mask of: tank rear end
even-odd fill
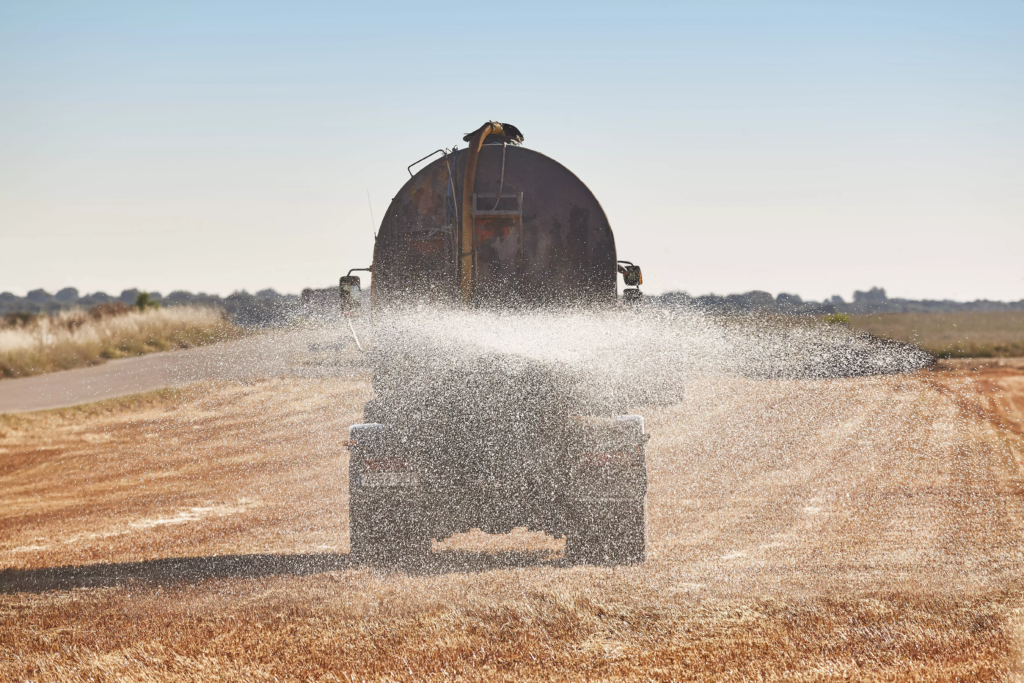
[[[563,165],[535,151],[514,145],[486,144],[480,150],[471,202],[466,207],[460,206],[468,153],[459,151],[435,160],[412,177],[394,198],[383,219],[374,250],[374,306],[388,307],[422,303],[453,305],[460,301],[459,282],[460,232],[463,210],[471,212],[473,229],[473,306],[514,307],[614,305],[616,298],[616,254],[613,234],[600,204],[587,187]]]
[[[577,379],[553,365],[495,354],[437,363],[438,350],[409,348],[401,330],[385,321],[411,307],[506,309],[611,308],[617,304],[617,261],[614,236],[598,200],[567,168],[538,152],[498,141],[480,147],[470,190],[465,192],[468,152],[447,152],[411,177],[394,198],[382,222],[375,245],[371,297],[375,320],[374,399],[365,407],[365,422],[350,429],[350,539],[352,552],[372,562],[422,562],[430,553],[430,541],[475,528],[501,534],[520,526],[566,538],[566,555],[573,561],[619,563],[643,562],[646,551],[646,471],[643,420],[609,407],[582,406],[574,397]]]

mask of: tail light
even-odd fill
[[[401,446],[389,437],[389,431],[384,425],[376,423],[353,425],[350,429],[350,439],[346,444],[351,451],[350,468],[350,485],[355,488],[375,488],[403,486],[416,486],[419,482],[419,476],[414,470],[409,459],[396,453]]]

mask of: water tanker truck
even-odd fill
[[[431,553],[431,541],[474,529],[500,534],[521,526],[565,538],[567,561],[577,563],[625,564],[645,561],[647,476],[643,419],[618,402],[579,399],[571,377],[529,361],[511,364],[499,356],[430,365],[415,354],[372,352],[374,398],[364,408],[364,423],[349,428],[350,542],[352,555],[372,564],[420,563]],[[391,312],[423,307],[514,310],[611,309],[639,302],[640,267],[618,260],[612,230],[598,200],[572,172],[549,157],[519,145],[523,137],[513,125],[490,122],[465,137],[469,149],[439,150],[416,164],[430,160],[406,182],[390,204],[376,237],[372,266],[371,307],[376,348],[389,348],[386,325],[376,325]],[[620,300],[616,283],[620,273],[626,287]],[[342,285],[352,287],[351,272]]]

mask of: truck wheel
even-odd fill
[[[646,559],[646,497],[640,499],[580,501],[573,516],[573,527],[567,535],[565,555],[568,561],[575,564],[594,564],[617,565],[643,563]]]
[[[421,566],[429,557],[431,550],[431,541],[419,517],[419,511],[394,497],[376,498],[353,496],[350,503],[349,533],[350,537],[350,554],[357,562],[382,566]]]

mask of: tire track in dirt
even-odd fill
[[[1013,471],[1006,445],[983,424],[965,422],[955,402],[930,389],[922,379],[875,378],[826,382],[753,382],[733,379],[733,393],[719,383],[692,386],[686,405],[650,416],[651,450],[660,454],[652,472],[652,561],[676,561],[675,573],[688,573],[687,583],[709,585],[735,584],[735,590],[876,590],[905,585],[918,589],[976,591],[1020,577],[1021,553],[1019,474]]]

